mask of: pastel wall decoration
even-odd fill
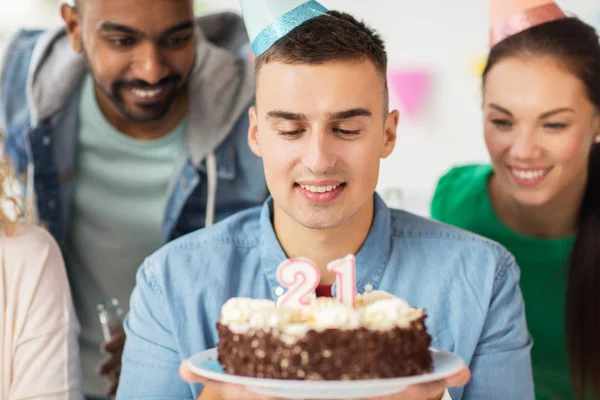
[[[482,56],[472,61],[470,69],[473,75],[479,78],[482,76],[487,63],[487,57]]]
[[[422,68],[423,69],[399,70],[391,70],[388,74],[388,83],[390,94],[394,96],[398,101],[402,113],[410,119],[417,119],[425,104],[429,94],[431,85],[431,74],[428,69]]]

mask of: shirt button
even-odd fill
[[[275,294],[276,296],[280,296],[284,294],[284,289],[281,287],[277,287],[275,290]]]
[[[43,136],[42,141],[43,145],[45,146],[49,146],[51,142],[51,140],[50,136]]]
[[[364,286],[364,291],[366,292],[370,292],[374,289],[372,284],[368,283]]]

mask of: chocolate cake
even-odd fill
[[[405,301],[386,292],[374,291],[356,297],[356,308],[347,307],[332,298],[320,298],[313,301],[310,306],[299,308],[278,307],[273,301],[242,298],[232,298],[223,306],[221,318],[217,325],[219,338],[218,349],[218,360],[227,373],[244,376],[275,379],[316,380],[352,380],[390,378],[415,375],[430,372],[433,364],[429,349],[431,339],[426,329],[424,310],[410,307]]]

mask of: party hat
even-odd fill
[[[272,46],[276,41],[304,22],[308,20],[326,13],[328,9],[318,2],[313,0],[309,1],[301,0],[240,0],[243,18],[252,45],[253,53],[257,57]]]
[[[559,6],[552,0],[490,0],[489,10],[490,28],[490,47],[492,47],[504,39],[537,25],[552,21],[566,16]]]

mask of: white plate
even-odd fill
[[[265,379],[246,377],[228,374],[224,372],[217,360],[217,349],[213,348],[199,353],[193,356],[189,360],[190,369],[199,376],[218,381],[242,385],[253,392],[276,397],[290,399],[321,399],[325,400],[344,399],[348,400],[382,396],[398,393],[406,389],[409,385],[434,381],[450,376],[458,372],[464,365],[462,359],[452,353],[434,349],[430,349],[434,363],[434,369],[432,373],[408,377],[370,380],[336,381],[314,381]]]

